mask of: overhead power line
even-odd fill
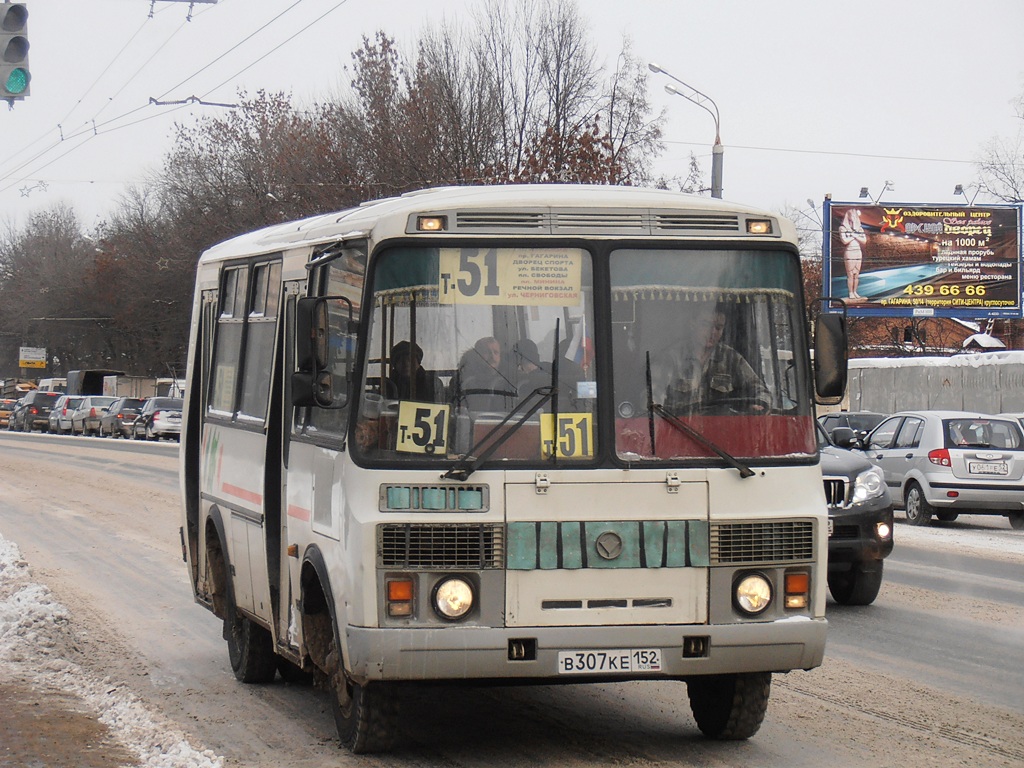
[[[883,159],[907,161],[973,164],[976,161],[959,159],[918,157],[912,156],[888,155],[829,150],[817,150],[775,147],[736,145],[729,144],[729,149],[735,149],[770,152],[779,152],[822,155],[829,156],[843,156],[876,159]],[[663,143],[677,145],[707,147],[707,143],[665,140]]]

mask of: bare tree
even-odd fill
[[[1009,137],[994,137],[984,147],[982,158],[976,163],[980,181],[980,188],[997,200],[1009,203],[1019,203],[1024,201],[1024,93],[1016,100],[1015,111],[1019,122],[1016,133]]]

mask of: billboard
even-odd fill
[[[984,206],[886,203],[878,205],[824,201],[823,268],[823,293],[844,301],[850,316],[921,316],[975,318],[1019,318],[1023,316],[1021,297],[1021,207],[1008,205]]]

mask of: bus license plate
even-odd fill
[[[588,674],[640,672],[658,672],[662,670],[660,649],[618,649],[616,650],[584,651],[561,651],[558,655],[558,674]]]
[[[1008,475],[1008,467],[1006,463],[998,462],[969,462],[969,471],[974,474]]]

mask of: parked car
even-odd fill
[[[60,393],[33,390],[27,393],[18,401],[10,415],[8,429],[14,431],[26,431],[30,432],[36,429],[45,432],[49,430],[49,415],[56,401],[61,397]]]
[[[62,395],[56,402],[50,414],[49,421],[49,431],[54,434],[68,434],[71,430],[71,417],[74,411],[82,400],[82,396],[76,396]]]
[[[117,398],[109,396],[85,396],[80,402],[71,417],[71,433],[87,436],[98,434],[100,420],[105,409],[113,403]]]
[[[886,418],[886,414],[866,411],[849,412],[843,411],[823,414],[818,417],[818,421],[823,427],[830,438],[833,430],[838,427],[852,428],[856,437],[861,438],[865,436]]]
[[[134,421],[139,414],[145,402],[145,398],[120,397],[106,409],[100,417],[99,428],[99,436],[124,437],[131,437],[131,428]]]
[[[5,427],[9,427],[10,415],[17,403],[17,399],[8,398],[0,399],[0,426]]]
[[[880,423],[860,444],[867,458],[881,468],[896,503],[905,509],[907,521],[914,525],[928,525],[933,516],[942,521],[954,521],[961,513],[1006,515],[1013,529],[1024,529],[1024,433],[1018,420],[984,414],[958,411],[915,411],[897,413]]]
[[[893,504],[881,470],[863,456],[835,446],[830,440],[823,427],[818,425],[817,432],[823,479],[829,519],[829,546],[827,584],[835,602],[847,605],[869,605],[877,596],[883,580],[883,561],[893,550]],[[839,427],[851,434],[850,428]]]
[[[183,400],[179,398],[156,397],[148,399],[132,426],[133,438],[138,439],[158,440],[162,437],[180,439]]]

